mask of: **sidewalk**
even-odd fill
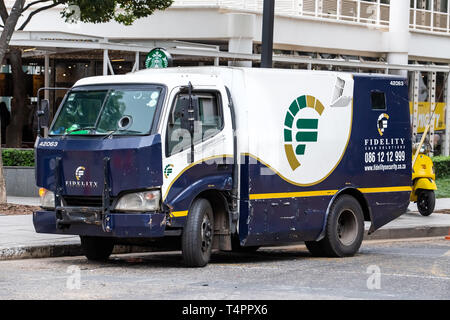
[[[81,250],[79,236],[74,236],[36,234],[32,221],[32,216],[0,216],[0,260],[55,257],[64,256],[76,256],[83,255]],[[387,239],[413,238],[443,236],[448,235],[450,227],[450,214],[441,214],[437,212],[450,210],[450,199],[437,199],[435,213],[428,217],[421,216],[417,211],[417,205],[411,204],[408,212],[380,229],[370,236],[366,235],[364,240]],[[35,198],[24,198],[8,197],[8,203],[16,204],[35,205],[39,205],[39,199]],[[145,251],[141,248],[126,246],[119,246],[114,253],[140,252]],[[369,228],[371,223],[366,223],[366,232]]]

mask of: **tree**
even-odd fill
[[[116,21],[125,25],[130,25],[138,19],[152,15],[157,10],[163,10],[171,6],[174,0],[98,0],[94,1],[90,0],[36,0],[32,1],[16,0],[9,13],[5,4],[6,0],[0,0],[0,15],[3,25],[0,25],[3,30],[0,37],[0,63],[8,56],[12,70],[14,87],[11,123],[8,127],[7,136],[7,145],[10,147],[20,147],[22,140],[22,131],[24,120],[26,113],[25,74],[22,68],[22,51],[16,48],[10,48],[9,44],[15,30],[24,30],[28,24],[32,21],[33,17],[41,12],[57,6],[62,6],[61,15],[67,22],[72,22],[77,20],[88,23],[104,23],[112,21]],[[6,197],[4,183],[3,169],[0,149],[0,202],[6,202]],[[21,23],[17,29],[18,21],[22,16],[27,18]]]
[[[24,22],[19,25],[17,30],[24,30],[28,24],[32,21],[33,17],[41,12],[57,6],[62,6],[61,15],[68,22],[72,22],[78,20],[89,23],[103,23],[111,21],[116,21],[125,25],[130,25],[136,20],[153,14],[157,10],[163,10],[167,8],[172,4],[173,0],[98,0],[94,1],[90,0],[39,0],[31,1],[17,0],[9,15],[6,9],[4,0],[0,0],[0,14],[5,25],[0,42],[0,47],[6,52],[5,48],[11,37],[20,16],[25,18]],[[12,67],[14,89],[14,109],[12,113],[11,123],[8,127],[7,134],[7,147],[21,147],[22,139],[22,131],[24,120],[27,114],[26,103],[25,75],[21,68],[21,50],[10,50],[9,53],[10,62]],[[0,49],[0,61],[3,61],[2,49]]]

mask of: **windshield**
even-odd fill
[[[149,134],[157,109],[162,91],[161,88],[152,87],[144,89],[110,89],[86,91],[73,91],[69,93],[50,131],[50,135],[103,135],[107,134],[128,135],[144,135]],[[123,119],[127,119],[127,125],[123,126]]]

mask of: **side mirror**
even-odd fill
[[[37,116],[38,120],[38,125],[39,135],[44,137],[47,135],[46,134],[42,132],[48,130],[49,124],[50,126],[49,103],[50,105],[49,100],[46,99],[40,100],[40,104],[38,106]]]

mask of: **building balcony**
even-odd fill
[[[389,19],[390,9],[389,0],[375,0],[371,1],[349,0],[275,0],[275,9],[276,15],[283,16],[299,17],[353,24],[370,26],[380,28],[389,27]],[[450,35],[450,22],[449,5],[447,0],[437,0],[431,1],[413,0],[410,10],[410,31],[422,31]],[[235,12],[262,12],[264,0],[175,0],[172,7],[218,7],[224,10]]]

